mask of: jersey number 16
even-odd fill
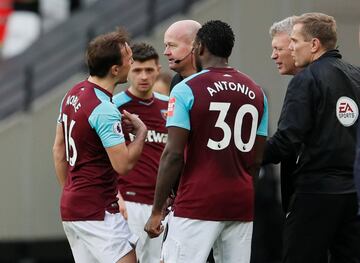
[[[65,138],[66,154],[66,158],[70,165],[73,166],[74,166],[77,158],[77,151],[74,139],[71,136],[72,131],[75,124],[75,121],[73,120],[70,121],[69,129],[68,126],[68,117],[66,114],[62,114],[62,119],[64,127]],[[70,148],[72,151],[72,155],[70,158],[69,154],[70,156]]]

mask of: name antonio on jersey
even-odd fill
[[[165,133],[156,132],[155,130],[148,130],[147,137],[145,141],[145,142],[149,142],[160,143],[166,144],[168,135]],[[130,141],[133,141],[135,139],[135,135],[134,135],[130,133],[129,134]]]
[[[209,92],[210,96],[214,96],[212,95],[223,91],[232,91],[239,92],[247,96],[252,100],[254,100],[256,96],[255,93],[244,84],[232,82],[224,81],[216,81],[218,82],[214,82],[212,87],[207,87],[207,91]]]

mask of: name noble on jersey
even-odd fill
[[[207,87],[207,89],[210,95],[213,96],[213,94],[215,94],[221,91],[229,91],[227,90],[233,91],[240,92],[247,96],[251,99],[255,99],[256,96],[254,92],[251,90],[244,84],[237,83],[225,81],[218,81],[213,83],[215,85],[212,87]]]
[[[145,142],[149,142],[162,143],[166,144],[168,135],[165,133],[161,133],[157,132],[154,130],[148,130],[147,137],[145,141]],[[129,133],[129,137],[132,142],[135,138],[135,135]]]
[[[76,112],[80,109],[81,105],[79,101],[79,98],[77,96],[73,95],[68,97],[67,98],[66,105],[69,106],[67,105],[72,105],[74,108],[75,112]]]

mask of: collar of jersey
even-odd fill
[[[140,104],[147,106],[151,105],[154,101],[154,97],[155,98],[153,93],[152,92],[152,97],[148,99],[143,99],[138,97],[134,95],[128,90],[126,90],[125,93],[133,100],[139,103]]]
[[[94,83],[90,82],[91,81],[86,80],[87,83],[94,88],[95,88],[101,91],[111,98],[112,98],[113,94],[111,93],[107,90],[99,86]]]

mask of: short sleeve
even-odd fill
[[[168,106],[168,113],[166,127],[174,126],[190,130],[190,117],[189,113],[193,105],[194,97],[192,91],[188,85],[183,81],[176,85],[171,92],[169,101]]]
[[[263,92],[264,98],[264,106],[262,118],[259,126],[257,131],[257,135],[263,136],[267,136],[268,134],[268,104],[266,95]]]
[[[65,95],[61,101],[59,108],[59,114],[57,120],[57,124],[61,124],[62,122],[62,106],[65,98],[67,94],[65,94]]]
[[[125,142],[124,136],[121,125],[121,115],[115,105],[109,102],[103,102],[95,108],[89,117],[89,121],[90,125],[96,132],[101,139],[102,143],[105,148],[114,146]]]

